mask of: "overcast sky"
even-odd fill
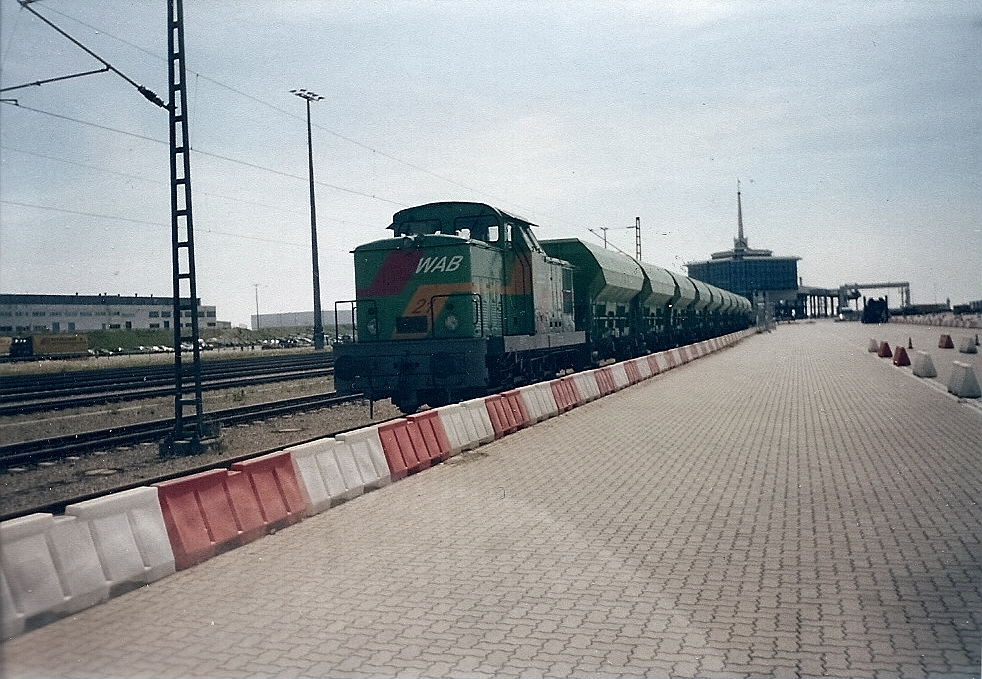
[[[914,303],[982,299],[982,11],[977,1],[717,2],[706,0],[632,2],[241,0],[188,0],[185,13],[198,295],[224,319],[246,325],[254,312],[271,313],[312,309],[305,108],[289,90],[302,86],[325,97],[312,105],[318,227],[324,308],[354,296],[350,251],[358,244],[386,236],[392,214],[403,207],[441,200],[479,200],[538,222],[540,239],[571,236],[601,242],[591,231],[606,227],[610,243],[633,253],[635,216],[642,219],[644,260],[675,270],[731,247],[736,231],[736,184],[742,182],[745,231],[751,246],[802,257],[798,271],[805,285],[910,281]],[[117,75],[106,73],[4,92],[0,109],[0,291],[8,293],[171,295],[168,116]],[[166,2],[41,0],[34,7],[136,82],[167,98]],[[101,65],[11,0],[0,0],[0,61],[3,88],[95,69]]]

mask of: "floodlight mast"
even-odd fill
[[[315,350],[323,350],[325,342],[322,319],[319,267],[316,220],[313,156],[312,147],[312,133],[310,103],[314,101],[320,101],[325,98],[304,88],[291,90],[292,94],[306,100],[307,131],[309,178],[310,220],[312,256],[312,269],[314,308],[314,314],[313,341]]]

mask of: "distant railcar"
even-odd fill
[[[563,369],[584,369],[605,360],[627,358],[745,328],[751,323],[750,302],[727,291],[573,238],[538,242],[529,221],[483,203],[447,202],[408,208],[393,215],[392,237],[358,246],[354,251],[356,299],[345,303],[354,306],[355,341],[335,344],[335,384],[339,393],[364,393],[373,399],[390,398],[404,412],[413,412],[422,404],[434,406],[554,376]]]
[[[11,359],[47,358],[70,358],[88,355],[88,336],[83,334],[51,334],[49,335],[37,335],[13,338],[9,348],[9,355]]]

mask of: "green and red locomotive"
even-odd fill
[[[391,237],[355,248],[356,295],[353,305],[356,341],[335,345],[335,382],[338,393],[364,393],[373,399],[389,398],[406,413],[424,404],[435,406],[553,376],[562,369],[582,369],[611,358],[627,358],[686,339],[693,341],[748,325],[750,305],[747,300],[661,269],[574,239],[539,242],[533,234],[531,222],[483,203],[447,202],[411,207],[394,214]]]

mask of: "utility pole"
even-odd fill
[[[312,138],[310,105],[312,101],[321,101],[323,97],[305,89],[295,89],[290,92],[306,101],[307,129],[309,171],[310,214],[312,253],[312,269],[314,304],[314,318],[313,341],[315,350],[324,350],[324,334],[322,320],[320,292],[319,264],[317,238],[313,158],[312,147]]]
[[[185,81],[183,8],[181,0],[168,0],[168,17],[170,156],[172,225],[173,312],[175,363],[175,426],[170,439],[163,444],[163,453],[180,455],[194,454],[205,450],[208,439],[217,438],[217,427],[206,423],[203,412],[198,312],[194,252],[187,102]],[[186,362],[183,356],[187,352],[191,353],[191,363]]]
[[[641,240],[641,230],[640,217],[636,217],[635,231],[636,241],[636,258],[639,263],[641,262],[642,253]]]
[[[254,286],[255,290],[256,314],[256,330],[260,329],[260,322],[259,299],[259,284],[255,282]]]

